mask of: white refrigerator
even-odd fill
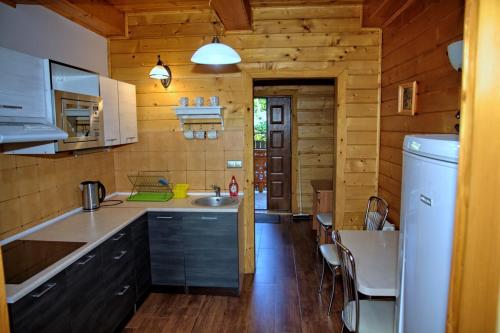
[[[396,320],[395,331],[401,333],[444,333],[446,319],[452,248],[459,144],[457,135],[411,135],[405,137],[403,148],[403,168],[398,269],[398,295],[396,301]]]

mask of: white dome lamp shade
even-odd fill
[[[158,55],[158,59],[157,63],[151,70],[149,74],[149,77],[155,79],[159,79],[161,82],[164,88],[166,88],[170,85],[172,78],[171,72],[169,67],[162,62],[160,58],[160,55]]]
[[[463,40],[462,40],[454,42],[448,45],[447,50],[448,56],[452,67],[457,71],[461,71],[462,67],[463,49]]]
[[[235,64],[241,62],[241,59],[239,55],[234,49],[227,45],[219,42],[218,37],[214,37],[211,43],[205,45],[201,47],[195,52],[191,58],[192,62],[197,64],[212,65],[220,65]]]

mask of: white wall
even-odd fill
[[[35,5],[18,5],[15,9],[0,2],[0,46],[26,53],[43,58],[47,58],[96,72],[108,76],[108,64],[107,39],[41,6]]]

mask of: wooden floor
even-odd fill
[[[321,270],[321,262],[316,253],[314,239],[309,222],[293,222],[287,217],[282,217],[282,224],[255,224],[257,269],[255,275],[246,275],[242,292],[240,297],[172,294],[151,294],[126,326],[123,332],[229,332],[233,333],[248,332],[340,332],[341,328],[340,310],[341,298],[341,284],[338,279],[334,308],[334,312],[331,317],[326,316],[331,286],[331,273],[327,270],[325,285],[322,294],[317,293]]]

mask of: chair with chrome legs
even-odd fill
[[[328,231],[332,229],[333,225],[332,211],[327,213],[318,213],[316,217],[318,222],[319,222],[320,228],[318,231],[317,238],[317,249],[319,249],[320,245],[320,241],[321,237],[319,233],[324,232],[325,238],[326,241],[328,238]]]
[[[342,319],[343,323],[342,332],[344,327],[350,332],[361,333],[369,332],[370,333],[392,333],[394,325],[395,305],[394,301],[359,300],[356,272],[355,260],[351,252],[341,243],[340,236],[338,231],[334,231],[333,236],[334,243],[337,250],[341,268],[343,284],[343,292],[344,298],[342,310]]]
[[[371,196],[368,201],[365,217],[364,226],[364,230],[382,230],[388,214],[388,203],[382,198],[374,196]]]
[[[328,315],[331,315],[332,306],[335,293],[335,278],[337,269],[341,266],[338,258],[337,251],[333,244],[323,244],[319,246],[323,258],[322,267],[322,272],[320,286],[318,292],[321,293],[322,289],[325,271],[325,261],[332,273],[332,289],[329,302]]]

